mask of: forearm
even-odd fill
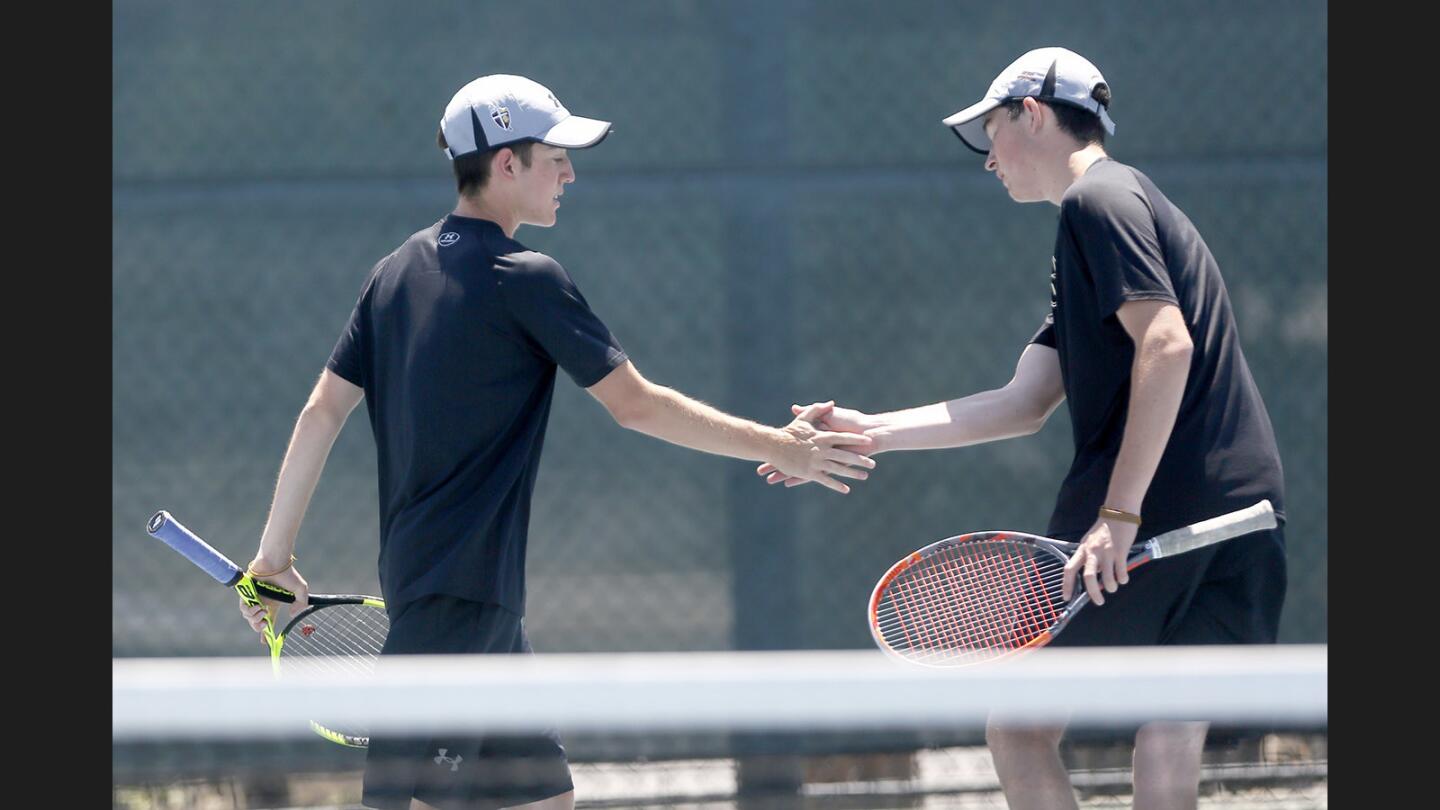
[[[1047,414],[1041,413],[1005,389],[995,389],[944,402],[874,415],[875,426],[865,432],[877,441],[876,451],[935,449],[965,446],[1035,433],[1043,425]]]
[[[663,386],[647,383],[648,389],[644,401],[620,422],[623,426],[668,442],[704,452],[741,459],[767,461],[774,459],[781,449],[798,443],[795,439],[783,430],[762,425],[727,414],[711,406]]]
[[[307,407],[298,419],[280,469],[269,515],[261,540],[258,558],[281,564],[288,562],[293,552],[298,531],[329,454],[344,422],[332,414]]]
[[[1158,342],[1140,347],[1132,366],[1130,397],[1122,440],[1107,489],[1105,506],[1140,515],[1142,503],[1174,427],[1190,366],[1191,348],[1188,344],[1169,344]]]

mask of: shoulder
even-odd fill
[[[496,284],[501,296],[513,306],[549,306],[559,299],[580,297],[576,286],[562,265],[552,257],[536,251],[523,249],[519,251],[497,255],[494,261]]]
[[[519,250],[503,253],[496,256],[495,265],[497,271],[504,281],[525,285],[533,285],[563,283],[571,283],[568,274],[559,262],[546,254],[524,248],[516,243]]]
[[[1062,198],[1060,207],[1062,217],[1073,220],[1111,219],[1128,216],[1148,216],[1152,213],[1147,198],[1134,172],[1129,166],[1110,160],[1094,166],[1068,188]]]

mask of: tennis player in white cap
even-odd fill
[[[524,627],[526,546],[530,509],[558,368],[593,395],[621,426],[707,453],[761,461],[844,493],[843,477],[863,480],[874,465],[863,453],[871,440],[855,435],[817,431],[812,422],[828,413],[829,405],[817,405],[779,429],[732,416],[643,378],[559,262],[515,240],[520,225],[554,226],[566,186],[576,180],[569,150],[593,147],[610,133],[610,122],[572,115],[549,89],[523,76],[489,74],[464,86],[445,108],[437,140],[453,164],[459,196],[453,211],[411,237],[375,265],[295,428],[281,468],[269,517],[250,571],[297,594],[294,611],[304,608],[309,587],[293,566],[297,532],[332,445],[353,407],[365,399],[377,448],[380,523],[379,579],[391,626],[381,657],[399,654],[528,653],[531,649]],[[523,736],[371,737],[362,798],[368,808],[524,808],[562,810],[574,806],[573,783],[559,736],[553,732]],[[241,606],[242,614],[257,631],[266,609]]]
[[[1241,349],[1231,305],[1217,262],[1191,221],[1141,171],[1109,157],[1103,143],[1113,132],[1110,88],[1094,63],[1063,47],[1045,47],[1026,52],[998,74],[981,100],[942,120],[984,163],[1017,202],[1048,202],[1060,208],[1043,321],[1020,355],[1013,378],[1004,387],[937,403],[877,415],[837,407],[819,424],[828,429],[862,431],[876,440],[869,452],[957,447],[1036,433],[1062,401],[1069,404],[1075,452],[1044,535],[1082,544],[1064,574],[1067,599],[1083,587],[1098,608],[1081,612],[1051,647],[1276,643],[1286,583],[1282,468],[1272,426]],[[1074,808],[1078,805],[1057,748],[1066,726],[1012,725],[992,717],[986,736],[1011,810]],[[1148,722],[1135,728],[1134,808],[1195,808],[1207,725],[1197,722]],[[1268,497],[1282,526],[1158,563],[1129,577],[1124,563],[1135,541],[1250,505]],[[756,470],[772,482],[799,483],[763,464]]]

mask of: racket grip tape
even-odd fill
[[[1274,528],[1277,523],[1270,500],[1265,499],[1249,507],[1168,532],[1151,539],[1146,543],[1152,559],[1174,555],[1253,532]]]
[[[227,586],[236,586],[245,575],[245,571],[241,569],[227,557],[212,547],[164,510],[159,510],[150,520],[147,525],[148,532],[180,553],[219,582]],[[296,598],[293,592],[266,582],[252,580],[254,589],[260,596],[292,604]]]
[[[217,581],[227,586],[233,586],[244,576],[244,572],[228,558],[197,536],[165,510],[159,510],[151,517],[147,525],[147,530],[150,535],[163,541]]]

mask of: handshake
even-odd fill
[[[881,452],[875,437],[866,432],[880,424],[873,416],[849,409],[836,407],[833,401],[804,406],[792,405],[795,420],[781,429],[789,438],[776,453],[776,457],[759,466],[756,471],[769,484],[783,483],[787,488],[813,481],[843,494],[849,493],[849,487],[835,477],[865,480],[876,465],[869,455]]]

